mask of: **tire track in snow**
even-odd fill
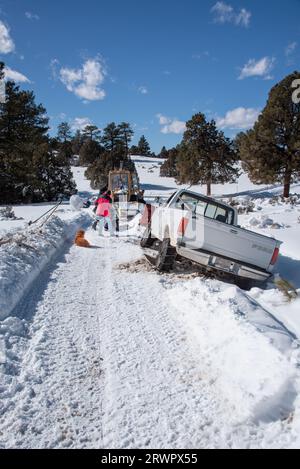
[[[225,424],[230,415],[225,410],[226,406],[216,393],[213,381],[202,364],[201,356],[195,355],[188,345],[186,336],[171,317],[167,291],[163,285],[164,277],[153,274],[133,274],[111,271],[110,253],[106,252],[107,259],[105,277],[109,279],[103,293],[107,308],[103,320],[104,333],[102,343],[105,375],[103,432],[105,447],[124,448],[144,447],[153,448],[182,448],[227,446],[226,437],[221,429],[229,427]]]
[[[22,369],[19,379],[21,390],[11,403],[11,411],[1,420],[2,433],[6,438],[5,447],[100,447],[102,438],[101,385],[101,366],[99,320],[97,312],[97,291],[94,287],[93,269],[89,268],[94,262],[94,251],[81,250],[73,247],[66,256],[65,262],[60,263],[51,276],[44,292],[38,292],[24,299],[19,314],[27,314],[34,315],[31,330],[32,338],[23,358]],[[35,305],[36,297],[40,298]],[[39,286],[35,285],[37,291]]]
[[[182,327],[165,285],[171,278],[153,273],[128,273],[114,269],[117,263],[140,257],[141,253],[139,248],[121,240],[100,240],[91,232],[87,235],[103,249],[85,250],[72,247],[51,271],[42,275],[32,292],[22,302],[17,313],[32,320],[29,338],[20,339],[19,352],[23,355],[17,374],[11,378],[15,391],[8,395],[6,410],[0,417],[0,438],[4,447],[37,448],[84,447],[95,448],[107,447],[116,448],[196,448],[266,446],[272,445],[274,434],[281,435],[283,423],[279,422],[269,425],[256,425],[252,422],[243,420],[237,406],[228,401],[215,381],[216,375],[212,353],[193,341],[189,328]],[[212,309],[215,299],[207,297],[207,307]]]

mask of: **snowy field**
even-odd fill
[[[131,238],[100,238],[91,228],[91,211],[72,212],[66,204],[40,233],[38,225],[28,228],[27,222],[47,210],[47,206],[14,207],[15,215],[25,220],[0,221],[1,238],[14,233],[14,243],[0,246],[0,448],[296,448],[300,448],[300,352],[298,338],[300,334],[300,299],[289,301],[272,283],[264,290],[258,288],[245,292],[232,285],[201,277],[193,270],[158,275],[144,260],[140,246]],[[278,201],[273,205],[269,203],[282,188],[253,186],[243,175],[238,184],[213,187],[214,195],[238,199],[240,204],[253,200],[253,212],[240,216],[241,225],[285,241],[276,271],[300,290],[299,206]],[[139,175],[147,196],[171,194],[177,187],[173,179],[159,177],[159,159],[135,157]],[[87,228],[87,238],[93,245],[92,249],[81,249],[71,243],[78,226]],[[81,196],[93,194],[81,168],[73,168]],[[300,187],[295,186],[292,192],[300,193]],[[203,187],[192,188],[205,193]]]

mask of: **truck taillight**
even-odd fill
[[[271,261],[271,265],[275,265],[278,259],[279,255],[279,249],[280,248],[276,247],[273,254]]]
[[[184,236],[185,232],[189,222],[189,219],[188,219],[184,217],[184,218],[181,219],[178,229],[178,235],[183,236]]]

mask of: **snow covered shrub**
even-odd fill
[[[285,202],[290,204],[293,205],[299,205],[300,203],[300,196],[298,194],[294,194],[296,195],[291,196],[287,199],[285,199]]]
[[[292,302],[294,300],[298,298],[298,293],[294,286],[289,282],[286,280],[279,278],[275,279],[275,283],[277,287],[283,294],[288,302]]]
[[[255,204],[252,200],[248,198],[240,200],[238,199],[230,198],[228,202],[230,206],[231,206],[237,209],[239,214],[246,214],[251,213],[255,211]]]
[[[273,206],[277,205],[281,205],[284,204],[293,206],[298,205],[300,204],[300,195],[296,194],[294,194],[287,198],[284,197],[280,195],[281,196],[274,196],[270,199],[269,200],[269,204],[273,205]]]
[[[240,203],[237,199],[231,198],[230,198],[228,202],[229,205],[233,207],[237,207]]]
[[[16,218],[15,214],[13,210],[12,206],[7,206],[0,209],[0,220],[4,220],[2,221],[9,220],[15,220]]]

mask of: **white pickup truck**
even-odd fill
[[[150,248],[156,245],[157,251],[151,261],[159,271],[167,271],[172,268],[177,254],[198,263],[207,270],[216,271],[220,274],[233,276],[242,285],[242,280],[249,281],[264,281],[271,277],[273,269],[279,255],[280,241],[242,228],[238,224],[238,214],[236,209],[222,202],[187,190],[180,190],[173,194],[165,204],[155,209],[141,241],[141,247]]]

